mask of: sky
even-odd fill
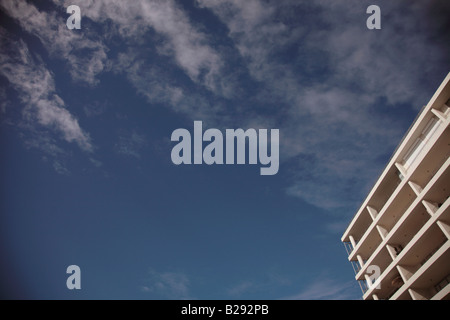
[[[361,299],[361,292],[340,237],[392,155],[402,137],[450,70],[450,2],[445,0],[416,1],[314,0],[179,0],[81,0],[59,1],[0,0],[0,296],[9,299],[175,299],[244,300]],[[274,175],[260,175],[261,164],[174,164],[170,155],[177,142],[171,139],[173,131],[182,128],[194,133],[194,121],[202,121],[203,130],[252,129],[279,129],[279,170]],[[67,266],[80,266],[81,290],[67,288]],[[366,8],[379,5],[381,29],[368,29]],[[80,6],[80,29],[69,29],[66,23],[71,14],[66,11],[70,5]]]

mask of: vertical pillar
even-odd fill
[[[367,285],[369,288],[369,289],[371,288],[373,284],[371,279],[369,275],[367,274],[364,275],[366,280]]]
[[[349,235],[349,239],[351,243],[353,248],[357,247],[356,246],[356,242],[353,236],[351,235]]]
[[[357,259],[359,263],[361,268],[363,268],[364,264],[364,262],[361,256],[359,255],[357,255]]]

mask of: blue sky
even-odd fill
[[[0,150],[1,154],[0,281],[2,297],[37,299],[360,299],[361,293],[339,238],[422,106],[426,104],[449,70],[449,2],[444,0],[422,1],[302,1],[224,0],[48,1],[0,0]],[[195,120],[202,121],[204,129],[280,129],[280,167],[277,175],[260,176],[259,165],[173,165],[171,133],[180,127],[192,131]],[[81,290],[66,289],[66,267],[75,264],[81,268]],[[368,30],[366,8],[373,3],[381,8],[381,30]],[[81,29],[69,30],[66,25],[68,5],[79,5],[81,12]]]

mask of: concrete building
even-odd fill
[[[349,260],[353,266],[362,290],[364,300],[378,299],[407,300],[434,299],[432,300],[450,299],[450,157],[450,72],[429,102],[422,110],[397,148],[386,167],[345,231],[341,239],[347,250]]]

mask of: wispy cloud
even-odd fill
[[[91,85],[98,84],[100,73],[111,72],[124,76],[150,104],[166,107],[191,119],[207,121],[209,125],[219,126],[238,125],[244,127],[270,127],[280,129],[281,169],[288,167],[290,180],[285,192],[329,211],[347,212],[358,204],[383,165],[380,161],[392,151],[408,125],[401,115],[404,110],[417,111],[428,98],[422,93],[435,86],[427,81],[439,75],[441,65],[448,65],[449,47],[436,41],[436,36],[445,29],[449,4],[435,0],[422,4],[403,1],[382,1],[383,30],[369,31],[365,26],[367,3],[355,0],[330,2],[323,0],[301,2],[292,0],[282,1],[197,0],[195,10],[209,10],[221,23],[225,31],[219,35],[210,30],[174,0],[161,0],[124,2],[120,0],[53,1],[61,8],[73,3],[82,6],[83,28],[75,32],[65,27],[64,17],[52,11],[44,12],[29,2],[0,0],[1,7],[27,32],[37,37],[53,58],[64,60],[73,80]],[[42,82],[29,83],[28,91],[37,97],[44,90],[47,97],[40,103],[35,103],[34,116],[42,125],[58,129],[67,141],[74,141],[85,150],[90,149],[91,143],[74,116],[67,111],[61,98],[55,93],[52,74],[33,66],[34,73],[41,71]],[[122,137],[115,149],[138,155]],[[85,113],[90,117],[94,109],[85,108]],[[116,46],[116,39],[127,46]]]
[[[286,191],[326,210],[345,212],[356,206],[383,165],[376,161],[391,152],[407,126],[401,118],[384,116],[381,105],[391,109],[391,114],[401,113],[400,107],[416,111],[427,101],[420,89],[429,89],[422,80],[440,73],[439,66],[448,61],[448,54],[429,36],[442,30],[443,24],[439,17],[425,29],[418,26],[420,20],[432,21],[421,5],[404,2],[382,2],[383,16],[387,21],[380,32],[371,32],[365,27],[367,5],[358,1],[311,1],[305,4],[294,1],[246,1],[228,0],[220,1],[198,0],[200,6],[211,10],[228,28],[229,36],[245,61],[250,75],[265,88],[257,93],[261,101],[270,100],[278,109],[269,114],[282,133],[281,146],[281,159],[291,164],[292,184]]]
[[[148,276],[144,283],[141,287],[141,291],[145,293],[151,293],[155,295],[159,298],[174,299],[178,299],[182,300],[187,299],[192,299],[190,291],[190,281],[188,277],[183,273],[177,272],[158,272],[151,269],[148,274]]]
[[[139,159],[141,156],[141,151],[147,143],[145,136],[136,132],[134,129],[132,132],[125,131],[121,133],[119,137],[119,141],[115,145],[115,151],[120,154],[133,157]]]
[[[151,105],[163,106],[172,110],[173,112],[185,115],[193,119],[200,119],[214,121],[219,118],[218,114],[223,115],[224,109],[223,103],[213,98],[214,103],[204,96],[201,88],[189,88],[183,82],[178,80],[176,75],[172,74],[171,70],[165,69],[157,64],[152,64],[147,61],[146,57],[129,51],[120,53],[115,61],[111,70],[118,74],[124,75],[135,88],[138,94],[144,97]]]
[[[43,63],[33,58],[26,44],[22,40],[16,41],[12,40],[4,30],[0,30],[2,37],[2,49],[0,52],[0,73],[10,82],[13,87],[19,94],[20,99],[25,105],[22,114],[22,119],[28,127],[33,128],[37,125],[50,129],[61,134],[63,139],[68,142],[74,142],[84,151],[91,152],[93,148],[90,137],[80,126],[77,119],[66,109],[64,101],[56,94],[53,76]]]
[[[19,23],[21,27],[29,33],[39,38],[42,43],[51,56],[65,61],[68,65],[68,70],[74,80],[93,85],[98,83],[96,76],[103,71],[107,57],[106,48],[100,40],[96,39],[91,39],[88,34],[81,30],[78,32],[74,32],[66,27],[63,19],[54,12],[41,11],[34,5],[24,0],[16,1],[1,0],[0,5],[7,13]]]
[[[158,54],[169,57],[180,67],[191,80],[217,93],[225,93],[223,83],[223,64],[221,56],[209,43],[208,37],[192,23],[184,10],[173,0],[160,0],[148,1],[140,0],[128,3],[118,0],[105,0],[83,2],[83,12],[84,16],[96,22],[104,23],[108,18],[116,27],[111,32],[117,31],[117,35],[126,38],[126,42],[140,43],[140,37],[150,30],[157,33],[158,37],[154,37],[153,45]],[[59,0],[54,2],[59,4]]]
[[[282,298],[282,300],[346,300],[354,298],[354,293],[351,292],[352,287],[355,285],[354,281],[342,283],[337,281],[326,278],[322,279],[319,279],[308,285],[305,289],[298,293],[287,297]]]
[[[43,161],[49,163],[57,173],[65,175],[71,174],[66,161],[71,157],[71,153],[59,146],[57,139],[56,139],[44,129],[38,127],[31,123],[21,122],[19,125],[24,131],[29,133],[24,139],[24,144],[27,149],[36,149],[43,153],[41,157]]]
[[[273,291],[282,287],[287,287],[292,285],[292,280],[287,277],[287,276],[272,272],[268,272],[258,279],[256,278],[242,280],[242,281],[232,285],[226,289],[225,293],[233,299],[253,296],[258,295],[262,292]]]
[[[229,65],[227,54],[217,49],[214,38],[199,24],[191,18],[178,2],[171,0],[157,0],[149,1],[139,0],[128,3],[118,0],[100,1],[78,1],[54,2],[60,7],[78,3],[83,9],[83,18],[103,30],[103,42],[95,40],[99,37],[84,34],[80,49],[93,47],[91,56],[92,62],[78,69],[89,70],[88,66],[100,66],[93,69],[93,75],[102,71],[111,71],[125,76],[141,95],[145,97],[149,103],[163,105],[170,108],[175,112],[194,117],[214,121],[218,118],[227,119],[223,100],[235,96],[239,90],[236,73]],[[124,50],[107,41],[112,38],[119,39],[129,47]],[[109,49],[108,45],[112,45],[114,53],[106,58]],[[77,64],[81,67],[83,61],[73,61],[73,65]],[[79,54],[75,51],[72,59],[80,58]]]
[[[55,77],[51,70],[40,56],[32,52],[22,36],[8,34],[6,30],[1,29],[0,72],[9,82],[16,91],[23,106],[20,119],[17,124],[22,131],[26,147],[40,150],[44,161],[50,162],[55,171],[61,174],[71,173],[66,164],[71,152],[66,151],[60,141],[74,143],[85,152],[92,153],[94,148],[90,135],[80,125],[76,116],[71,112],[55,86]],[[68,30],[63,20],[58,16],[56,12],[39,10],[34,4],[26,1],[8,1],[0,0],[0,6],[5,13],[15,20],[22,30],[31,35],[37,37],[51,58],[59,59],[68,65],[67,69],[74,81],[92,85],[99,83],[95,76],[103,70],[106,55],[105,48],[100,41],[95,41],[84,35]]]
[[[231,287],[227,290],[227,294],[233,297],[239,297],[246,293],[247,293],[255,288],[255,283],[254,283],[250,281],[245,281]]]

